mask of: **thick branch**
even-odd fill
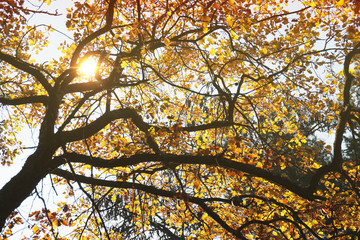
[[[113,121],[117,119],[126,118],[136,118],[137,114],[135,110],[126,108],[126,109],[113,110],[104,114],[98,118],[96,120],[85,126],[71,131],[60,132],[56,134],[56,136],[61,143],[65,143],[70,142],[81,140],[92,136],[93,135],[98,132],[107,125]]]
[[[151,126],[147,123],[143,121],[142,117],[134,109],[126,108],[107,112],[97,119],[89,124],[83,127],[70,131],[60,132],[56,134],[56,138],[60,144],[63,144],[88,138],[98,132],[107,125],[111,122],[117,119],[131,119],[134,124],[143,132],[147,135],[147,142],[154,151],[159,152],[159,148],[154,140],[153,140],[148,132]]]
[[[197,204],[201,203],[210,202],[219,202],[230,203],[230,199],[216,198],[204,198],[204,199],[196,197],[189,196],[189,195],[162,189],[137,183],[128,182],[122,181],[114,181],[99,179],[97,179],[76,174],[75,175],[71,172],[62,169],[56,168],[51,173],[62,177],[68,180],[78,181],[82,183],[100,186],[114,187],[115,188],[135,189],[159,196],[173,198],[178,198],[186,200]]]
[[[35,188],[38,183],[53,169],[57,168],[62,162],[51,158],[57,148],[50,144],[42,149],[38,148],[32,155],[30,155],[27,159],[22,169],[9,181],[1,188],[0,193],[0,230],[2,229],[7,219],[11,213],[13,211],[28,197]],[[48,143],[51,142],[48,138]]]
[[[40,71],[34,66],[10,55],[0,52],[0,60],[2,60],[10,64],[18,69],[23,71],[31,75],[37,79],[41,85],[45,88],[48,93],[51,93],[52,87],[51,85],[41,71]]]
[[[210,166],[216,166],[239,171],[245,172],[253,176],[259,177],[267,180],[285,188],[302,197],[309,200],[319,199],[321,197],[314,195],[316,188],[321,177],[333,168],[327,167],[320,168],[313,176],[311,183],[308,187],[300,187],[286,177],[283,177],[255,166],[234,161],[222,156],[199,156],[185,155],[163,154],[139,154],[128,157],[122,157],[109,160],[73,153],[69,153],[62,156],[56,157],[56,160],[65,162],[65,161],[85,163],[97,167],[111,168],[118,167],[123,167],[144,162],[160,162],[170,164],[204,164]]]
[[[359,42],[354,48],[354,49],[347,54],[345,58],[344,65],[344,72],[345,80],[343,96],[344,96],[344,106],[348,105],[350,101],[350,89],[353,81],[355,77],[351,74],[349,69],[350,67],[351,62],[355,55],[360,54],[360,48],[359,50],[360,44]]]
[[[240,124],[230,121],[213,121],[213,122],[202,124],[197,125],[193,126],[183,127],[179,127],[176,129],[177,131],[188,132],[193,132],[206,130],[211,129],[221,128],[228,127],[236,125],[239,126],[250,127],[250,126],[242,124]],[[173,131],[168,127],[160,127],[154,126],[156,131],[161,130],[169,132]]]
[[[63,91],[66,93],[83,92],[91,91],[99,89],[119,88],[125,87],[138,86],[138,85],[146,83],[148,81],[143,81],[131,82],[123,83],[119,82],[109,85],[107,79],[105,79],[101,82],[97,81],[96,82],[76,83],[70,84],[64,87]]]
[[[193,126],[185,127],[181,128],[182,131],[186,131],[189,132],[205,130],[210,129],[220,128],[232,126],[237,124],[233,123],[235,122],[229,121],[215,121],[210,123]]]
[[[96,89],[100,89],[102,88],[102,84],[100,82],[96,81],[90,81],[92,82],[79,83],[75,83],[64,86],[63,91],[66,93],[71,93],[80,92],[85,93],[83,92],[91,91]]]
[[[0,103],[4,105],[20,105],[24,104],[41,103],[47,106],[48,100],[48,96],[42,95],[38,96],[32,96],[19,98],[13,99],[6,98],[0,97]]]
[[[345,131],[346,125],[349,120],[351,107],[350,106],[350,91],[352,83],[355,77],[350,73],[349,69],[351,61],[355,55],[360,54],[360,43],[355,46],[355,48],[346,55],[344,63],[344,70],[345,82],[344,86],[343,97],[344,101],[343,108],[340,113],[337,127],[336,128],[336,133],[334,143],[334,155],[332,164],[340,166],[343,160],[342,155],[342,146],[343,136]]]

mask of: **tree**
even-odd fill
[[[43,5],[35,10],[18,0],[1,2],[0,100],[2,112],[0,154],[2,167],[10,167],[23,147],[16,137],[27,125],[38,131],[38,142],[34,151],[27,159],[21,171],[0,190],[0,220],[3,238],[11,236],[13,227],[27,220],[35,237],[47,239],[85,238],[124,239],[129,238],[150,239],[156,236],[162,239],[255,239],[320,239],[351,238],[359,235],[359,159],[342,157],[347,151],[342,144],[344,137],[359,137],[360,110],[350,91],[360,85],[356,74],[360,49],[359,39],[359,1],[305,1],[163,0],[100,0],[77,2],[68,8],[66,27],[74,36],[60,45],[61,55],[49,56],[48,62],[38,62],[38,54],[47,52],[48,36],[55,30],[47,23],[30,27],[28,18],[39,15],[61,15]],[[52,210],[45,205],[24,219],[16,211],[20,204],[33,193],[46,203],[37,186],[46,176],[50,176],[53,190],[65,188],[66,193],[57,199],[60,209]],[[320,134],[333,134],[334,144],[318,140]],[[63,234],[60,225],[72,230],[70,235]],[[84,68],[93,62],[92,69]]]

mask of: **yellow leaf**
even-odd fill
[[[286,168],[286,165],[283,163],[280,163],[280,167],[282,171],[283,170]],[[292,148],[291,147],[291,149],[292,149]]]
[[[170,40],[168,38],[164,38],[164,42],[168,47],[170,44]]]
[[[56,221],[53,221],[52,226],[53,224],[54,231],[60,224],[59,220],[54,220]]]
[[[232,26],[233,24],[232,18],[233,17],[229,16],[227,18],[226,16],[226,21],[228,24],[228,25]]]
[[[128,63],[125,61],[124,60],[121,64],[121,68],[125,68],[126,67]]]
[[[155,128],[154,127],[150,127],[148,130],[149,134],[152,136],[156,135],[155,134]]]
[[[36,225],[35,224],[32,228],[32,230],[34,234],[38,234],[40,231],[39,227]]]
[[[211,48],[210,53],[210,55],[215,55],[215,49],[213,48]]]
[[[208,32],[208,28],[206,23],[203,23],[203,32],[206,33]]]
[[[344,5],[345,1],[343,0],[339,0],[336,4],[335,6],[338,7],[342,7]]]
[[[315,169],[318,169],[322,166],[316,162],[315,163],[314,161],[313,166]]]

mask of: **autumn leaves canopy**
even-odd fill
[[[38,7],[28,6],[22,1],[6,1],[0,4],[0,46],[0,102],[2,119],[0,126],[0,151],[1,163],[10,167],[19,160],[15,157],[26,147],[17,141],[17,135],[30,128],[37,145],[29,156],[22,170],[0,190],[0,217],[3,237],[11,236],[14,228],[23,225],[26,219],[32,237],[64,239],[83,238],[122,239],[215,239],[327,239],[357,236],[359,223],[359,165],[358,150],[360,114],[358,92],[359,22],[359,1],[314,1],[148,0],[97,0],[77,2],[70,1],[65,13],[49,10],[57,2],[45,1]],[[66,37],[54,50],[47,49],[49,36],[63,36],[46,21],[42,24],[30,25],[30,19],[37,16],[47,19],[65,19]],[[56,207],[48,205],[44,199],[48,193],[35,186],[48,176],[53,190],[62,189]],[[44,207],[35,210],[27,217],[15,210],[33,191]],[[81,68],[90,58],[92,63],[93,74]],[[45,61],[40,61],[43,53],[54,53]]]

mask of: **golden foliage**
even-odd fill
[[[343,137],[352,135],[355,142],[359,140],[359,99],[355,92],[358,88],[359,20],[359,1],[351,1],[266,1],[256,0],[238,1],[216,0],[141,0],[111,1],[95,0],[75,3],[67,8],[66,21],[67,34],[73,34],[73,40],[60,43],[61,56],[49,56],[48,62],[38,63],[35,58],[48,45],[45,32],[37,26],[28,26],[27,14],[50,14],[47,10],[35,11],[25,8],[22,1],[8,1],[0,4],[0,19],[4,19],[0,29],[1,60],[0,101],[8,111],[6,125],[0,125],[1,136],[0,153],[2,164],[9,164],[16,154],[10,140],[26,125],[40,129],[38,151],[52,148],[46,171],[53,174],[53,182],[57,187],[68,184],[56,213],[45,209],[32,213],[30,217],[35,223],[30,227],[34,236],[45,239],[52,237],[91,239],[151,238],[155,236],[182,237],[188,239],[316,239],[357,236],[359,223],[358,159],[346,159],[345,155],[353,150],[344,148]],[[79,73],[87,58],[93,61],[93,74]],[[3,234],[8,237],[12,224],[23,224],[14,215]],[[319,140],[318,135],[335,136],[335,143]],[[60,230],[66,226],[72,229],[70,236],[63,236]]]

